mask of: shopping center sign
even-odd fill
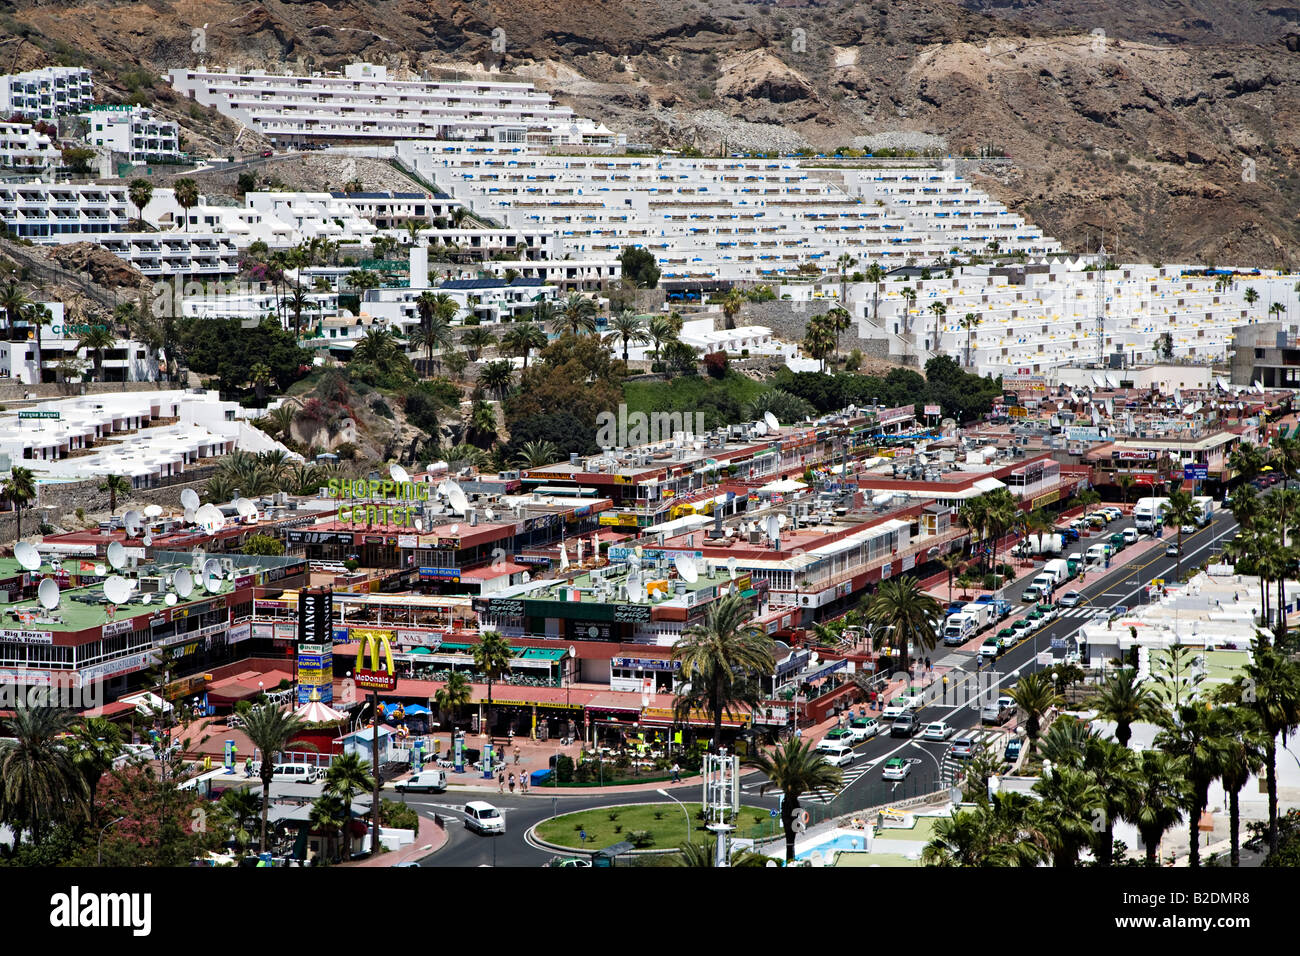
[[[403,527],[414,527],[421,510],[418,503],[430,501],[430,487],[429,483],[397,482],[390,480],[366,479],[356,480],[331,478],[326,484],[330,497],[351,502],[338,508],[338,521],[352,524],[374,524]]]

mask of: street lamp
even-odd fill
[[[674,797],[665,789],[659,788],[656,792],[662,796],[666,797],[676,803],[683,811],[686,820],[687,828],[687,844],[692,843],[692,833],[689,813],[683,803]]]
[[[106,824],[100,829],[97,841],[97,866],[102,865],[102,838],[107,829],[125,819],[125,816],[120,816]]]

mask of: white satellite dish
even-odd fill
[[[754,426],[754,431],[757,436],[765,436],[768,431],[768,427],[765,421],[757,421]]]
[[[181,491],[180,500],[182,507],[189,511],[196,511],[200,506],[200,499],[198,494],[192,488],[188,488]]]
[[[409,483],[411,479],[407,471],[397,463],[392,463],[389,468],[389,474],[393,481],[402,484]]]
[[[763,420],[769,429],[775,432],[779,430],[779,422],[775,415],[770,411],[766,411],[763,416]]]
[[[736,533],[736,527],[727,527],[724,532],[726,538],[733,538]]]
[[[156,518],[162,516],[163,510],[161,506],[157,504],[150,504],[145,508],[144,513],[145,517],[150,518]]]
[[[152,603],[153,595],[152,593],[144,593],[141,599],[143,604],[148,605]]]
[[[469,508],[469,502],[467,496],[459,487],[455,487],[451,492],[448,499],[451,509],[457,514],[463,516]]]
[[[698,573],[695,568],[692,559],[685,555],[679,554],[674,557],[674,565],[680,577],[689,583],[693,583],[698,580]]]
[[[205,590],[211,593],[215,593],[220,589],[221,577],[221,564],[215,559],[208,558],[204,563],[202,570],[202,585]]]
[[[107,560],[110,566],[115,570],[121,569],[125,566],[127,558],[124,546],[120,542],[114,541],[108,545],[106,554]]]
[[[38,587],[38,599],[42,607],[47,610],[52,610],[58,607],[60,602],[60,592],[57,582],[52,578],[45,578]]]
[[[728,558],[726,563],[730,579],[734,581],[736,576],[737,560],[734,556],[728,557]]]
[[[128,537],[137,537],[140,533],[140,515],[138,511],[132,510],[128,510],[123,517],[123,523],[125,532]]]
[[[38,570],[42,562],[40,554],[34,546],[27,542],[20,541],[15,546],[15,558],[23,569],[30,571]]]
[[[449,537],[453,537],[457,535],[459,531],[459,524],[452,524],[447,529],[446,533]]]
[[[522,583],[529,583],[531,580],[531,576],[529,572],[526,571],[521,574]]]
[[[174,606],[178,601],[177,595],[173,593],[167,593],[165,597],[165,603],[169,606]]]
[[[151,535],[145,534],[142,540],[142,544],[147,548],[152,546],[153,542]]]
[[[494,522],[497,516],[494,510],[490,508],[485,509],[485,517],[488,522]]]
[[[178,596],[182,598],[188,598],[192,593],[194,589],[194,581],[192,573],[187,569],[182,568],[174,573],[173,578],[173,586]]]
[[[187,525],[192,525],[196,523],[196,509],[187,507],[184,512],[184,523]]]
[[[62,562],[60,558],[56,556],[52,556],[49,562],[51,569],[56,572],[60,571],[62,568]]]
[[[767,517],[766,526],[766,535],[770,538],[775,538],[779,535],[780,527],[777,516],[771,515]]]
[[[418,532],[423,532],[424,528],[424,522],[422,516],[416,516],[413,520],[414,529]]]
[[[97,563],[94,567],[94,574],[101,577],[105,576],[106,572],[105,566],[101,563]]]
[[[785,514],[781,514],[777,516],[778,518],[778,527],[783,529],[787,526],[788,520],[787,516]]]
[[[257,512],[256,505],[248,499],[241,497],[234,500],[234,504],[237,514],[242,518],[249,518],[255,516]]]
[[[121,604],[127,602],[132,590],[132,582],[125,578],[115,575],[104,580],[103,589],[104,594],[110,603]]]

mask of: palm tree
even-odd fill
[[[512,325],[501,337],[501,347],[506,353],[523,359],[522,371],[526,371],[530,351],[545,348],[548,340],[544,329],[533,322],[523,322]]]
[[[756,767],[767,779],[760,790],[777,789],[783,794],[780,812],[785,835],[787,864],[794,862],[796,832],[794,826],[795,815],[799,807],[799,799],[803,794],[820,789],[834,791],[840,786],[842,775],[839,769],[827,763],[822,755],[814,750],[811,741],[806,742],[799,738],[790,738],[772,750],[771,754],[761,750],[745,763]]]
[[[1148,686],[1140,680],[1134,668],[1121,668],[1108,677],[1095,695],[1087,701],[1087,706],[1096,710],[1098,719],[1116,722],[1115,739],[1122,746],[1127,747],[1131,736],[1131,725],[1136,722],[1152,722],[1159,716],[1161,710],[1159,702]]]
[[[1139,754],[1138,778],[1139,786],[1130,793],[1131,803],[1125,816],[1138,830],[1145,848],[1147,867],[1156,867],[1158,847],[1165,834],[1182,819],[1188,789],[1181,759],[1157,750],[1146,750]]]
[[[834,306],[827,311],[826,315],[827,325],[834,337],[834,350],[837,355],[839,351],[839,335],[851,326],[851,316],[849,312],[840,306]]]
[[[1088,741],[1083,757],[1083,768],[1097,788],[1103,813],[1102,828],[1094,840],[1094,856],[1099,866],[1107,867],[1113,865],[1114,823],[1123,817],[1141,786],[1136,755],[1119,743],[1098,737]]]
[[[549,440],[527,442],[522,446],[516,460],[521,467],[527,469],[540,468],[559,460],[561,454],[557,446]]]
[[[1277,302],[1270,303],[1268,310],[1269,314],[1276,320],[1282,313],[1286,311],[1286,307],[1283,303]]]
[[[892,630],[893,639],[897,644],[895,656],[901,658],[903,671],[910,670],[909,645],[914,645],[918,656],[933,650],[937,639],[932,621],[941,617],[942,609],[938,601],[924,592],[915,577],[908,576],[881,582],[876,592],[866,600],[865,615],[868,620]]]
[[[904,299],[905,307],[903,329],[903,334],[910,334],[911,322],[911,311],[915,306],[918,295],[917,290],[909,286],[904,285],[899,291]]]
[[[91,326],[79,336],[79,347],[94,354],[94,369],[101,382],[105,381],[103,363],[104,352],[114,346],[116,339],[111,329],[104,325],[97,325]]]
[[[478,384],[488,391],[496,394],[498,398],[502,398],[511,384],[513,373],[513,367],[507,358],[486,363],[479,369]]]
[[[229,828],[231,838],[237,843],[241,857],[245,848],[253,839],[254,822],[259,817],[261,802],[257,795],[247,788],[230,788],[223,792],[218,804],[224,824]]]
[[[685,723],[693,706],[704,705],[712,717],[714,726],[713,747],[721,747],[722,717],[746,705],[752,708],[758,699],[755,678],[772,672],[774,644],[761,628],[751,623],[752,609],[739,594],[733,593],[714,603],[704,621],[687,627],[671,652],[673,660],[680,662],[680,678],[690,688],[677,696],[676,707],[678,719]]]
[[[1263,468],[1267,463],[1264,454],[1259,447],[1247,442],[1242,442],[1229,454],[1228,461],[1229,468],[1246,482],[1240,488],[1253,488],[1249,483],[1261,473]]]
[[[295,283],[288,299],[287,304],[292,314],[295,339],[301,337],[302,314],[305,309],[313,305],[307,290],[299,283]]]
[[[100,781],[123,751],[123,735],[120,727],[108,719],[100,717],[91,717],[83,719],[77,728],[72,751],[73,763],[81,773],[86,787],[86,805],[91,826],[96,825],[96,796]]]
[[[274,381],[271,369],[261,361],[252,365],[249,372],[250,381],[254,388],[257,402],[260,406],[265,402],[266,387]]]
[[[110,497],[110,511],[116,513],[116,507],[118,495],[128,496],[132,490],[131,482],[123,476],[109,475],[99,487],[99,491],[108,493]]]
[[[455,733],[455,719],[460,710],[472,700],[473,692],[471,683],[463,672],[452,671],[443,687],[438,689],[433,696],[433,703],[441,716],[446,715],[449,734],[449,755],[453,748]]]
[[[971,532],[971,547],[972,555],[976,554],[976,545],[982,542],[984,534],[988,526],[988,501],[982,494],[970,499],[960,508],[958,515]],[[979,551],[981,564],[984,564],[982,550]]]
[[[353,361],[370,362],[383,368],[395,359],[400,351],[393,334],[387,328],[371,326],[353,348],[351,357]]]
[[[470,414],[464,425],[464,432],[466,440],[479,445],[489,445],[496,440],[498,425],[496,411],[488,402],[480,400],[472,404]]]
[[[187,177],[179,179],[174,184],[174,193],[176,202],[184,211],[184,230],[188,231],[188,211],[199,203],[199,188],[195,180]]]
[[[1068,717],[1064,717],[1054,721],[1038,741],[1037,752],[1044,761],[1050,761],[1053,766],[1068,766],[1079,770],[1083,765],[1084,755],[1091,742],[1101,736],[1083,721]]]
[[[1230,865],[1237,868],[1240,864],[1239,840],[1240,818],[1239,795],[1251,776],[1259,772],[1267,758],[1268,747],[1258,716],[1254,711],[1243,707],[1227,707],[1222,710],[1227,732],[1220,775],[1222,784],[1229,799]]]
[[[472,361],[477,362],[483,350],[496,344],[497,339],[490,329],[480,325],[469,327],[461,337],[460,343],[470,354]]]
[[[1042,719],[1049,711],[1063,702],[1046,672],[1040,671],[1023,676],[1011,690],[1010,695],[1016,704],[1026,716],[1025,727],[1032,751],[1039,735]]]
[[[642,344],[647,341],[644,319],[630,309],[623,309],[619,315],[612,318],[609,324],[610,331],[605,338],[609,341],[621,341],[624,363],[628,362],[629,344]]]
[[[821,362],[821,371],[825,372],[825,364],[827,356],[834,350],[834,336],[825,314],[817,314],[810,318],[802,345],[803,349],[811,356]]]
[[[935,325],[935,334],[932,351],[936,354],[940,354],[940,341],[942,320],[945,315],[947,310],[946,305],[940,302],[934,302],[929,306],[929,310],[934,315]]]
[[[1258,292],[1252,287],[1249,286],[1244,290],[1243,297],[1249,308],[1260,298]]]
[[[339,797],[324,793],[314,801],[309,816],[308,825],[311,831],[322,835],[322,852],[317,861],[320,865],[326,865],[330,855],[324,851],[325,844],[332,846],[340,829],[344,831],[346,840],[350,843],[351,806]],[[343,859],[350,859],[350,848]]]
[[[879,315],[879,307],[880,287],[886,276],[885,270],[877,263],[873,262],[867,268],[864,275],[866,281],[873,285],[873,321],[878,323]]]
[[[1181,580],[1181,566],[1183,531],[1183,526],[1194,526],[1200,519],[1202,510],[1190,493],[1175,489],[1169,494],[1167,507],[1164,513],[1164,521],[1166,525],[1172,525],[1178,528],[1176,567],[1176,580]]]
[[[24,310],[34,302],[24,293],[19,285],[16,277],[11,277],[0,290],[0,308],[4,309],[6,316],[8,335],[12,337],[16,325]]]
[[[962,566],[963,560],[959,552],[955,551],[939,557],[938,562],[947,570],[949,598],[949,603],[952,604],[952,588],[954,575]]]
[[[142,223],[143,209],[150,202],[154,186],[145,178],[135,178],[130,181],[128,187],[128,200],[137,208],[137,223]]]
[[[1120,488],[1122,496],[1122,503],[1126,505],[1128,493],[1135,483],[1135,480],[1131,474],[1125,473],[1116,475],[1115,484]]]
[[[1189,867],[1199,868],[1199,823],[1208,801],[1208,791],[1211,783],[1221,774],[1226,755],[1228,728],[1220,713],[1197,703],[1180,705],[1167,719],[1166,728],[1155,738],[1155,745],[1166,753],[1182,759],[1184,773],[1189,786],[1185,808],[1188,812],[1189,826]]]
[[[334,757],[325,775],[324,786],[325,794],[338,798],[342,803],[347,825],[344,831],[344,860],[351,860],[351,833],[352,803],[355,796],[373,791],[374,783],[359,753],[355,751]]]
[[[25,829],[34,844],[39,845],[47,828],[54,823],[68,818],[70,810],[80,812],[85,806],[87,790],[84,778],[73,758],[73,752],[58,738],[74,730],[71,712],[50,707],[19,706],[13,716],[4,721],[5,739],[0,739],[0,818],[12,826],[16,848]]]
[[[485,676],[487,687],[487,719],[484,726],[492,727],[491,694],[493,682],[509,672],[511,662],[514,656],[512,648],[499,632],[489,630],[481,632],[479,642],[472,647],[471,652],[477,670]]]
[[[261,852],[267,852],[267,820],[276,758],[286,750],[291,740],[302,731],[305,725],[293,714],[269,703],[251,708],[246,714],[244,730],[253,745],[261,755],[260,776],[262,787],[262,807],[259,846]]]
[[[577,291],[570,293],[563,303],[556,318],[556,332],[561,333],[566,332],[576,335],[585,333],[592,334],[596,329],[596,308],[592,300]]]
[[[744,294],[739,289],[732,287],[723,298],[721,305],[724,316],[724,329],[731,330],[736,328],[735,318],[742,310],[746,301]]]
[[[981,319],[975,312],[967,312],[960,322],[961,327],[965,329],[967,337],[966,348],[966,368],[972,367],[972,340],[973,330],[981,324]]]
[[[360,291],[379,288],[382,280],[378,273],[370,270],[362,269],[355,269],[346,274],[345,280],[349,289]]]
[[[840,281],[840,301],[841,305],[847,305],[847,284],[849,277],[848,270],[857,264],[857,259],[853,257],[849,252],[843,252],[837,258],[837,269],[839,273]]]
[[[992,555],[994,563],[997,563],[997,546],[1003,535],[1014,525],[1020,513],[1018,502],[1007,488],[999,488],[985,496],[987,500],[985,519],[987,528],[993,537],[993,548]]]
[[[716,852],[705,842],[696,843],[692,842],[680,847],[678,854],[672,857],[668,865],[674,867],[709,868],[716,866]],[[742,868],[765,867],[770,858],[760,853],[748,850],[732,851],[728,863],[731,868],[744,867]]]
[[[1032,788],[1043,799],[1033,808],[1038,829],[1042,832],[1056,868],[1071,868],[1077,866],[1079,853],[1092,842],[1095,833],[1093,826],[1097,812],[1104,812],[1103,794],[1090,775],[1082,770],[1070,767],[1053,767],[1050,773],[1045,773]]]
[[[1268,841],[1271,850],[1276,850],[1278,842],[1277,777],[1277,739],[1291,733],[1300,723],[1300,666],[1291,657],[1272,646],[1261,632],[1253,642],[1251,660],[1242,668],[1243,674],[1232,685],[1242,706],[1254,711],[1259,720],[1265,742],[1264,764],[1269,807]]]
[[[997,792],[989,800],[986,794],[977,795],[974,808],[957,810],[949,817],[936,822],[931,840],[922,851],[922,865],[941,867],[987,867],[1036,866],[1046,857],[1047,846],[1045,839],[1032,820],[1033,800],[1027,794],[1012,792]]]
[[[53,315],[48,306],[40,303],[32,303],[24,308],[22,312],[23,319],[34,332],[36,377],[34,384],[40,384],[43,380],[43,328],[53,323]]]
[[[653,352],[657,359],[663,345],[677,339],[677,333],[669,319],[663,316],[652,316],[645,329],[647,339],[653,346]]]
[[[4,494],[14,505],[16,516],[16,527],[15,542],[22,538],[21,523],[23,510],[37,495],[34,474],[30,469],[16,465],[11,468],[10,476],[4,483]]]
[[[407,234],[409,244],[414,245],[418,242],[420,233],[423,230],[429,228],[429,224],[424,221],[416,219],[409,219],[403,223],[403,227]]]

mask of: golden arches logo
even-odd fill
[[[354,630],[350,633],[358,642],[358,650],[355,668],[359,686],[367,686],[366,676],[380,673],[381,652],[386,666],[386,675],[395,679],[396,672],[393,661],[391,642],[393,638],[393,632],[384,630]],[[367,649],[369,649],[371,666],[368,670],[364,666]]]

